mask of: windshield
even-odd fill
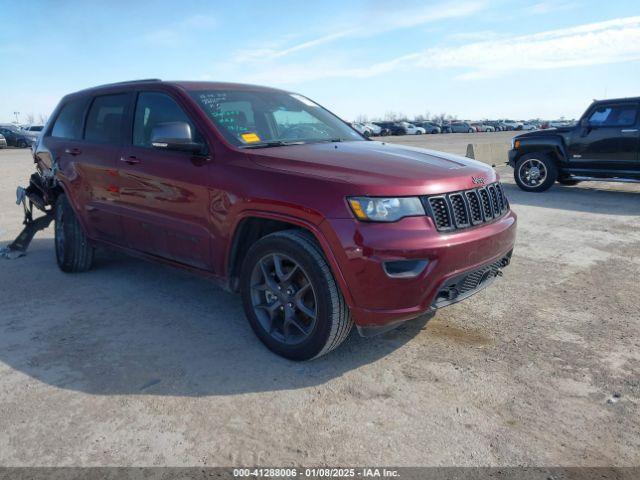
[[[301,95],[275,91],[247,90],[209,90],[189,92],[227,140],[234,145],[246,148],[257,148],[270,146],[331,141],[365,141],[361,135],[322,107]]]

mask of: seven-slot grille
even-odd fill
[[[509,207],[504,191],[500,183],[496,182],[486,186],[469,190],[433,196],[423,197],[423,203],[428,213],[432,218],[438,231],[449,231],[462,229],[481,224],[490,222],[506,213]]]

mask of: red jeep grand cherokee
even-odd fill
[[[399,323],[467,297],[489,284],[509,262],[514,243],[516,220],[493,169],[480,163],[444,153],[368,141],[339,118],[302,95],[269,88],[235,84],[142,80],[102,86],[68,95],[61,101],[34,149],[38,172],[32,178],[28,196],[55,215],[55,246],[58,265],[64,272],[81,272],[91,268],[94,246],[108,246],[207,275],[231,290],[240,291],[250,325],[267,347],[285,357],[300,360],[321,356],[336,347],[348,336],[354,322],[363,336],[383,331]]]

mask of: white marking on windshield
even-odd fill
[[[291,97],[305,104],[305,105],[318,108],[320,106],[315,103],[309,99],[301,95],[297,94],[290,94]]]

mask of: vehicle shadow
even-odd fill
[[[270,353],[256,338],[244,316],[239,296],[221,291],[208,281],[171,268],[149,263],[111,252],[98,251],[94,268],[83,274],[63,274],[54,263],[53,239],[35,239],[26,257],[13,260],[0,260],[0,275],[6,288],[0,303],[0,361],[14,369],[52,386],[98,395],[127,394],[132,395],[143,394],[185,396],[205,396],[295,389],[322,384],[360,366],[374,362],[402,346],[423,329],[428,319],[424,317],[407,323],[394,332],[371,339],[361,339],[355,330],[343,345],[328,355],[309,362],[292,362]]]
[[[510,202],[517,205],[522,205],[601,214],[631,216],[640,215],[640,187],[630,183],[625,190],[607,190],[589,185],[581,184],[574,186],[564,186],[556,184],[550,189],[544,192],[538,193],[525,192],[513,183],[503,183],[504,189]]]

